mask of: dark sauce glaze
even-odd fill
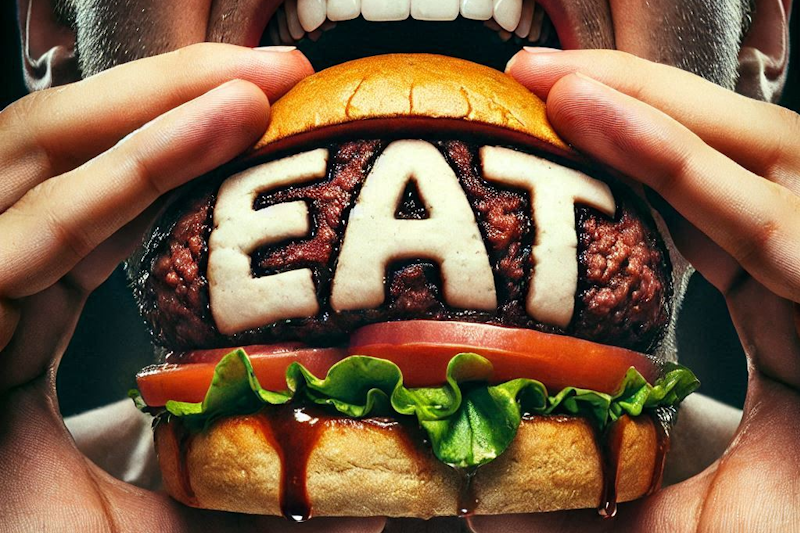
[[[187,453],[191,446],[194,434],[189,431],[180,420],[174,420],[171,426],[175,444],[174,448],[177,455],[177,459],[175,463],[179,471],[179,478],[182,490],[189,505],[197,506],[198,502],[196,496],[192,487],[187,462]]]
[[[347,418],[317,407],[288,406],[263,410],[252,416],[265,439],[277,451],[281,463],[280,508],[285,518],[301,523],[313,517],[313,509],[307,486],[309,460],[325,428],[332,426],[358,428],[369,426],[381,431],[393,433],[420,470],[425,469],[432,451],[428,446],[427,436],[413,419],[368,418],[364,419]],[[625,425],[631,421],[623,419],[607,426],[604,432],[596,430],[596,440],[602,463],[603,487],[598,512],[603,518],[613,518],[617,512],[617,486],[621,448]],[[643,415],[651,417],[656,435],[656,454],[652,479],[647,495],[660,490],[666,456],[670,447],[669,430],[674,421],[674,412],[660,409]],[[178,420],[174,418],[171,427],[181,489],[188,504],[198,506],[187,466],[187,453],[195,436]],[[460,478],[456,513],[459,518],[472,517],[479,503],[474,481],[478,468],[454,468]]]
[[[598,432],[598,442],[602,460],[603,486],[598,512],[603,518],[613,518],[617,512],[617,484],[621,446],[624,426],[624,422],[616,421],[608,426],[603,433]]]
[[[603,433],[598,432],[598,443],[601,454],[603,470],[603,490],[597,512],[604,518],[613,518],[617,512],[617,486],[621,448],[625,425],[631,420],[623,419],[609,425]],[[670,448],[669,429],[674,421],[674,410],[664,409],[658,409],[642,415],[651,417],[655,433],[656,446],[654,466],[650,485],[646,494],[650,495],[658,491],[661,487],[666,456]]]
[[[288,409],[275,409],[268,415],[263,412],[256,416],[264,437],[278,453],[281,463],[280,507],[283,515],[288,519],[298,522],[307,521],[312,515],[312,508],[307,489],[307,471],[309,458],[319,439],[325,420],[307,412],[302,408],[292,408]]]
[[[309,460],[325,428],[333,426],[346,427],[361,427],[368,426],[387,432],[394,433],[409,456],[415,458],[415,462],[421,470],[426,463],[421,455],[425,452],[426,441],[424,433],[417,425],[410,422],[379,418],[356,419],[337,416],[319,408],[309,407],[291,407],[265,410],[254,416],[265,438],[278,453],[281,463],[280,509],[285,518],[297,522],[307,521],[313,514],[313,506],[308,493],[307,481]]]
[[[455,469],[459,475],[459,481],[460,481],[456,513],[458,517],[465,518],[473,515],[476,508],[479,502],[475,488],[474,479],[477,472],[477,467],[469,468],[457,468]]]
[[[657,409],[649,414],[652,420],[656,435],[656,456],[651,484],[647,494],[650,495],[656,492],[661,488],[665,463],[667,454],[670,448],[670,443],[669,430],[671,421],[665,418],[665,416],[672,416],[672,414],[667,414]]]

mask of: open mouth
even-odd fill
[[[390,1],[368,0],[328,0],[327,4],[318,0],[286,0],[269,20],[260,40],[260,46],[295,45],[306,55],[317,70],[357,58],[395,52],[421,52],[436,53],[465,59],[501,70],[510,58],[524,46],[542,46],[561,49],[561,42],[553,23],[543,7],[532,0],[501,1],[481,0],[397,0]]]

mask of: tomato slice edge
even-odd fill
[[[658,376],[659,368],[649,357],[629,350],[575,338],[529,330],[476,323],[415,320],[372,324],[356,330],[351,337],[350,348],[305,348],[287,351],[285,342],[279,345],[258,345],[242,348],[248,353],[261,386],[269,390],[286,390],[285,369],[294,361],[300,362],[316,376],[323,377],[332,365],[349,355],[366,355],[390,360],[400,367],[404,376],[404,384],[409,387],[435,386],[443,384],[448,362],[459,352],[473,352],[489,359],[495,367],[491,382],[498,383],[521,377],[535,379],[544,383],[552,393],[570,385],[613,394],[630,366],[634,367],[652,384]],[[163,365],[146,369],[137,376],[137,384],[145,402],[152,406],[162,406],[169,400],[201,402],[211,382],[218,358],[236,348],[203,351],[214,355],[199,362]]]

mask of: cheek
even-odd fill
[[[211,0],[183,0],[176,2],[157,0],[129,0],[125,2],[109,2],[105,0],[77,0],[76,5],[77,45],[85,75],[90,75],[114,65],[176,49],[205,39],[209,17]]]
[[[743,21],[748,0],[652,0],[645,2],[638,0],[610,0],[617,48],[654,61],[677,66],[724,86],[731,86],[735,80]]]

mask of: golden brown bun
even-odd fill
[[[566,144],[558,137],[547,120],[544,103],[514,79],[494,69],[464,60],[431,54],[390,54],[359,59],[329,68],[303,80],[273,105],[269,128],[255,150],[271,151],[344,133],[351,135],[368,133],[381,135],[414,132],[440,133],[454,131],[487,135],[499,140],[545,148],[559,154],[568,152]]]
[[[309,455],[306,482],[313,516],[384,516],[425,518],[457,514],[462,484],[458,473],[437,460],[422,440],[404,432],[402,426],[338,418],[324,419],[319,439]],[[524,420],[512,445],[502,456],[478,470],[474,480],[474,494],[477,498],[476,514],[523,513],[598,507],[603,489],[603,467],[595,432],[586,420],[574,417],[550,416]],[[195,507],[256,514],[280,515],[281,460],[274,444],[264,433],[262,415],[232,417],[218,422],[208,431],[183,442],[172,423],[157,426],[156,443],[166,488],[174,498]],[[621,418],[621,440],[618,481],[618,501],[630,501],[648,493],[656,466],[657,435],[651,419],[644,415],[635,419]],[[288,453],[298,453],[294,447]]]

